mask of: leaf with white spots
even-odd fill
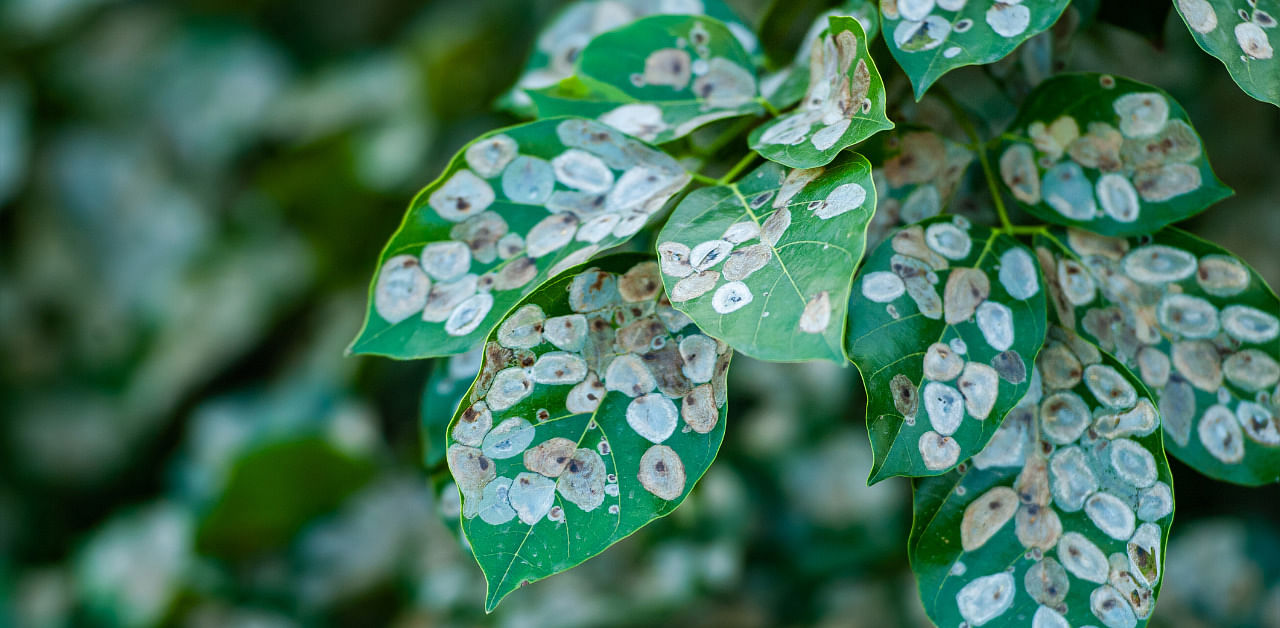
[[[462,148],[439,178],[416,196],[400,226],[382,252],[372,285],[365,325],[351,347],[352,352],[410,359],[456,354],[476,347],[518,300],[555,275],[605,249],[627,241],[689,181],[689,175],[669,155],[597,122],[572,117],[534,122],[489,132]]]
[[[991,63],[1005,57],[1023,42],[1051,27],[1068,5],[1067,0],[881,0],[881,20],[886,42],[892,54],[911,80],[917,100],[944,74],[958,67]]]
[[[1042,353],[1036,363],[1042,374],[983,451],[946,476],[914,480],[914,523],[909,543],[909,555],[927,615],[937,626],[1026,626],[1032,628],[1091,625],[1112,628],[1134,628],[1147,625],[1163,582],[1165,549],[1174,506],[1170,471],[1162,448],[1156,409],[1145,388],[1125,367],[1067,331],[1053,327],[1049,344],[1062,350]],[[1048,372],[1074,372],[1070,379],[1051,379]]]
[[[807,92],[797,108],[756,128],[749,137],[750,146],[766,158],[793,168],[811,168],[826,165],[842,150],[894,125],[885,115],[886,96],[883,82],[867,47],[869,42],[859,22],[851,17],[830,17],[828,30],[812,42],[809,66],[810,77]]]
[[[436,360],[432,365],[432,370],[423,389],[420,401],[420,433],[423,451],[423,465],[430,469],[443,462],[445,455],[445,433],[454,413],[480,369],[483,352],[481,346],[473,350]]]
[[[594,118],[621,131],[650,142],[664,143],[687,135],[700,127],[718,119],[762,113],[754,62],[726,25],[709,17],[658,15],[641,19],[625,27],[599,35],[584,48],[578,60],[574,76],[548,88],[529,90],[540,116],[575,115]]]
[[[1198,45],[1224,64],[1232,77],[1242,90],[1254,98],[1280,106],[1280,61],[1276,50],[1280,45],[1280,31],[1276,29],[1280,14],[1280,3],[1275,0],[1172,0]]]
[[[1053,230],[1035,239],[1058,319],[1125,363],[1144,380],[1158,400],[1167,449],[1175,456],[1208,476],[1240,484],[1259,485],[1280,481],[1280,300],[1255,271],[1227,250],[1171,227],[1150,236],[1128,239],[1109,238],[1077,230]]]
[[[462,528],[487,580],[486,609],[491,610],[515,588],[574,567],[678,506],[711,464],[723,438],[727,413],[725,379],[732,351],[701,333],[666,300],[656,263],[644,255],[609,256],[545,285],[525,298],[490,336],[478,378],[447,429],[447,462],[462,495]]]
[[[1183,109],[1172,97],[1155,87],[1112,75],[1082,73],[1058,75],[1044,82],[1028,96],[1016,118],[1002,138],[996,158],[1003,187],[1028,212],[1044,220],[1109,235],[1134,235],[1151,232],[1200,212],[1232,194],[1212,170],[1200,140]]]
[[[849,0],[838,7],[824,12],[817,17],[803,38],[792,63],[761,78],[761,91],[764,98],[777,109],[789,108],[801,100],[808,88],[810,77],[810,62],[814,45],[829,27],[829,17],[848,16],[856,20],[862,28],[868,41],[874,41],[879,32],[879,13],[874,0]]]
[[[900,127],[890,132],[879,134],[858,148],[873,164],[877,198],[876,212],[868,229],[868,247],[876,247],[893,229],[940,215],[952,199],[975,155],[969,149],[928,129]]]
[[[860,370],[868,394],[867,425],[874,456],[870,483],[894,476],[940,475],[981,450],[1029,387],[1033,359],[1045,339],[1046,299],[1032,252],[1012,238],[958,217],[942,216],[900,229],[871,253],[854,281],[847,338],[848,354]]]
[[[704,15],[723,21],[749,55],[758,55],[759,44],[755,34],[722,0],[679,0],[675,2],[653,2],[649,0],[583,0],[571,4],[556,15],[539,34],[532,53],[517,83],[499,102],[499,107],[525,117],[533,118],[537,110],[526,90],[549,87],[573,74],[574,64],[582,51],[593,38],[609,30],[621,27],[641,17],[657,14]]]
[[[743,353],[759,359],[785,361],[824,359],[844,364],[843,343],[850,279],[863,254],[864,232],[876,204],[869,163],[859,155],[847,152],[840,160],[824,168],[790,171],[774,163],[766,163],[732,184],[698,189],[683,199],[659,235],[657,248],[665,286],[675,306],[690,316],[699,327]]]

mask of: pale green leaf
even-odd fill
[[[1045,338],[1046,306],[1040,276],[1029,250],[1009,236],[957,217],[940,216],[898,231],[869,255],[854,283],[849,315],[848,354],[861,371],[868,398],[866,417],[874,458],[870,483],[892,476],[940,475],[983,448],[1005,416],[1029,389],[1033,361]]]
[[[575,76],[545,89],[530,90],[540,117],[568,114],[594,118],[648,142],[662,143],[681,137],[714,120],[762,113],[754,63],[727,25],[708,17],[659,15],[643,18],[627,26],[595,37],[583,50],[577,62]]]
[[[491,131],[459,150],[440,177],[416,196],[402,223],[383,250],[371,288],[365,325],[351,347],[352,352],[410,359],[455,354],[476,347],[518,300],[556,274],[632,237],[675,194],[686,185],[690,177],[670,156],[595,121],[562,117]]]
[[[1256,99],[1280,106],[1280,59],[1276,54],[1276,48],[1280,46],[1280,36],[1276,28],[1280,13],[1280,3],[1276,0],[1174,0],[1173,4],[1187,25],[1192,36],[1200,47],[1223,63],[1232,77],[1244,92]]]
[[[878,134],[858,148],[872,164],[877,196],[876,212],[868,229],[867,247],[876,247],[892,229],[939,215],[949,204],[975,156],[971,150],[928,129],[899,127],[890,132]]]
[[[814,44],[829,27],[829,18],[836,16],[850,16],[857,20],[865,33],[868,41],[874,41],[879,32],[879,13],[874,0],[848,0],[839,7],[824,12],[815,19],[803,39],[792,63],[774,72],[768,74],[761,79],[761,93],[775,109],[786,109],[798,103],[808,89],[810,60]]]
[[[991,63],[1005,57],[1021,43],[1052,26],[1068,5],[1069,0],[1025,0],[1021,2],[1002,2],[994,0],[893,0],[881,0],[882,30],[891,53],[912,81],[917,100],[944,74],[958,67]]]
[[[580,564],[655,519],[675,510],[715,458],[725,431],[725,378],[731,355],[729,348],[702,334],[665,300],[656,262],[646,256],[630,254],[603,258],[589,268],[559,278],[528,296],[490,337],[479,377],[449,426],[447,460],[462,495],[463,530],[488,583],[485,607],[490,611],[512,590]]]
[[[749,137],[750,146],[766,158],[793,168],[811,168],[827,164],[843,149],[893,126],[884,113],[886,97],[883,82],[867,47],[868,41],[858,20],[851,17],[829,17],[827,32],[813,41],[809,66],[810,76],[807,91],[798,108],[756,128]]]
[[[1280,481],[1280,321],[1280,300],[1257,273],[1225,249],[1170,227],[1150,236],[1127,239],[1108,238],[1077,230],[1055,230],[1035,239],[1058,318],[1138,372],[1158,400],[1168,451],[1210,477],[1241,484],[1258,485]]]
[[[1146,389],[1125,367],[1072,334],[1055,327],[1049,334],[1063,342],[1051,341],[1037,361],[1041,377],[1025,399],[1011,412],[989,445],[978,455],[946,476],[914,480],[914,520],[908,551],[927,615],[938,626],[978,625],[1042,627],[1096,625],[1133,628],[1147,624],[1163,581],[1166,543],[1173,512],[1172,480],[1157,427],[1157,413]]]
[[[826,168],[790,171],[774,163],[766,163],[732,184],[698,189],[683,199],[659,235],[657,248],[666,288],[675,306],[690,316],[700,328],[747,355],[764,360],[796,361],[822,358],[844,364],[843,342],[850,281],[864,251],[865,229],[876,204],[869,163],[857,153],[848,153]]]
[[[1157,88],[1121,77],[1088,73],[1058,75],[1044,82],[1029,95],[997,150],[1000,177],[1005,189],[1026,211],[1048,222],[1079,227],[1107,235],[1135,235],[1154,231],[1195,214],[1230,195],[1232,191],[1217,179],[1186,113],[1174,99]]]

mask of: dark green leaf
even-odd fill
[[[1280,106],[1280,63],[1275,49],[1280,43],[1275,30],[1280,14],[1280,3],[1275,0],[1174,0],[1174,4],[1200,47],[1223,63],[1236,83],[1253,98]]]
[[[761,79],[761,93],[777,109],[786,109],[799,102],[808,88],[810,60],[813,53],[813,47],[820,37],[829,27],[829,18],[837,16],[850,16],[857,20],[865,33],[868,42],[874,41],[879,32],[879,12],[872,0],[850,0],[838,7],[822,13],[812,24],[806,33],[798,49],[792,63],[775,72],[769,74]]]

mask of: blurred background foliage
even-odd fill
[[[514,81],[539,29],[561,5],[547,0],[303,0],[243,1],[6,0],[0,3],[0,532],[0,624],[23,626],[559,625],[927,626],[905,561],[910,486],[899,480],[864,486],[870,455],[864,431],[862,389],[854,368],[736,361],[731,373],[731,425],[721,457],[684,507],[585,565],[519,592],[491,616],[484,616],[482,575],[452,529],[457,504],[418,425],[447,422],[454,386],[465,388],[475,368],[463,360],[407,363],[342,355],[358,325],[375,256],[416,190],[428,182],[458,147],[480,132],[515,121],[489,107]],[[997,129],[1012,115],[1019,95],[1050,71],[1066,68],[1116,72],[1161,86],[1178,98],[1202,133],[1217,172],[1238,194],[1193,221],[1189,228],[1231,248],[1280,286],[1280,113],[1240,93],[1218,62],[1201,53],[1166,3],[1140,1],[1087,9],[988,70],[966,68],[942,81]],[[1212,483],[1174,462],[1178,509],[1156,624],[1167,626],[1280,626],[1280,487],[1249,490]],[[772,65],[785,64],[823,2],[743,0],[730,4],[759,29]],[[947,125],[945,110],[930,99],[913,104],[905,80],[879,44],[876,53],[900,122]],[[969,184],[956,211],[983,213],[982,186]],[[733,161],[744,144],[734,143],[709,159]]]

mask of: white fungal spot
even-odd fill
[[[501,525],[516,517],[516,511],[510,506],[508,497],[512,483],[512,479],[503,477],[495,480],[485,485],[477,511],[481,520],[490,525]]]
[[[729,254],[724,264],[723,275],[726,280],[733,281],[744,280],[752,274],[765,266],[772,257],[772,249],[766,244],[761,243],[736,249]]]
[[[1137,510],[1137,515],[1140,520],[1148,522],[1157,521],[1172,513],[1173,499],[1171,488],[1167,483],[1161,481],[1140,493],[1139,504]]]
[[[603,504],[607,470],[601,457],[594,449],[579,448],[566,466],[557,483],[557,491],[566,499],[588,513]]]
[[[776,210],[763,224],[761,230],[761,240],[771,247],[776,246],[791,224],[791,211],[784,207]]]
[[[1139,370],[1143,380],[1148,386],[1155,388],[1163,388],[1169,380],[1170,366],[1169,357],[1161,350],[1150,347],[1142,347],[1137,356]]]
[[[607,112],[599,117],[599,121],[627,134],[645,141],[654,141],[659,133],[667,129],[667,124],[663,122],[661,109],[656,105],[641,103],[632,103],[620,106]]]
[[[525,419],[518,417],[512,417],[503,421],[493,428],[483,439],[482,450],[485,455],[493,459],[507,459],[521,454],[527,449],[535,435],[535,428]]]
[[[960,452],[959,444],[953,439],[930,430],[922,434],[918,442],[918,447],[926,468],[932,470],[940,470],[949,468],[957,462]]]
[[[1251,278],[1249,270],[1237,260],[1227,255],[1207,255],[1200,258],[1196,277],[1199,284],[1204,291],[1213,296],[1225,297],[1237,295],[1247,289]]]
[[[944,222],[931,224],[925,231],[925,241],[932,250],[952,260],[961,260],[967,257],[971,251],[972,242],[968,234],[953,224]]]
[[[1051,490],[1057,506],[1065,512],[1077,512],[1083,507],[1086,499],[1098,489],[1098,482],[1083,451],[1079,447],[1071,446],[1057,450],[1051,458],[1049,465]]]
[[[973,316],[975,311],[987,298],[990,292],[989,280],[983,271],[975,268],[956,268],[949,276],[944,291],[944,303],[945,321],[951,326],[968,320]]]
[[[1093,187],[1078,164],[1071,161],[1064,161],[1055,165],[1044,173],[1042,185],[1044,201],[1056,211],[1069,219],[1085,221],[1093,219],[1097,212]]]
[[[411,255],[397,255],[388,259],[380,269],[374,295],[374,307],[378,315],[390,323],[395,324],[410,317],[423,309],[427,302],[431,287],[431,281],[420,267],[418,259]]]
[[[658,245],[657,250],[659,258],[659,263],[663,273],[669,276],[681,278],[688,276],[693,272],[689,259],[691,251],[686,245],[676,242],[665,242]]]
[[[1123,260],[1123,268],[1126,275],[1141,283],[1158,284],[1183,280],[1195,273],[1198,267],[1195,256],[1183,250],[1164,245],[1154,244],[1133,249]]]
[[[801,332],[817,334],[823,333],[829,325],[831,316],[831,303],[828,291],[822,291],[808,301],[801,315],[798,326]]]
[[[574,277],[571,283],[569,293],[569,303],[574,312],[592,312],[617,303],[621,299],[617,286],[617,280],[614,275],[601,271],[592,269],[581,273]]]
[[[614,180],[613,173],[599,157],[579,149],[570,149],[552,159],[551,163],[556,180],[571,188],[590,193],[605,193],[612,187]]]
[[[945,382],[956,378],[964,367],[965,361],[947,345],[942,343],[934,343],[927,350],[923,362],[923,372],[925,377],[931,380]]]
[[[951,25],[949,21],[937,15],[930,15],[922,21],[904,20],[899,22],[893,33],[893,38],[899,49],[905,52],[914,52],[930,50],[940,46],[947,37],[951,29]]]
[[[719,413],[715,403],[713,389],[710,384],[703,384],[693,388],[682,400],[681,416],[690,429],[699,434],[706,434],[713,430],[719,419]]]
[[[544,322],[542,334],[544,339],[562,350],[574,352],[580,351],[586,338],[587,324],[585,316],[577,314],[549,318]]]
[[[987,301],[977,308],[976,318],[978,326],[988,344],[997,351],[1004,351],[1009,349],[1014,341],[1014,328],[1011,310],[1005,305],[991,301]]]
[[[1018,300],[1025,300],[1035,295],[1040,289],[1037,269],[1029,253],[1024,248],[1011,248],[1001,255],[998,276],[1000,283],[1011,297]]]
[[[544,159],[527,155],[520,155],[513,160],[503,172],[501,182],[504,195],[513,202],[534,205],[541,205],[549,198],[554,187],[555,177],[552,166]]]
[[[434,279],[441,281],[452,281],[467,273],[470,267],[471,257],[469,248],[465,243],[450,240],[430,243],[424,247],[421,257],[423,270]]]
[[[1038,204],[1041,199],[1040,179],[1036,166],[1032,148],[1025,144],[1013,144],[1001,155],[1000,162],[1001,177],[1012,193],[1019,200],[1028,204]]]
[[[1136,220],[1140,212],[1140,206],[1137,191],[1124,175],[1117,173],[1104,173],[1098,180],[1096,187],[1097,195],[1105,213],[1118,222],[1128,223]]]
[[[1171,355],[1174,368],[1194,386],[1208,392],[1215,393],[1221,386],[1223,379],[1218,350],[1211,342],[1203,340],[1174,342]]]
[[[1118,438],[1132,436],[1144,436],[1153,432],[1158,422],[1158,415],[1156,409],[1147,398],[1141,398],[1132,409],[1125,412],[1113,413],[1105,413],[1098,416],[1094,424],[1095,431],[1104,438]]]
[[[447,334],[455,336],[466,335],[476,330],[479,325],[491,310],[493,303],[493,296],[487,293],[479,293],[466,299],[456,307],[445,321],[444,329]]]
[[[1032,620],[1032,628],[1071,628],[1070,624],[1063,615],[1048,607],[1042,605],[1037,608]]]
[[[625,302],[632,303],[649,301],[657,297],[662,289],[662,285],[657,263],[651,261],[638,264],[627,271],[620,279],[618,283],[619,292]]]
[[[875,271],[863,276],[861,291],[863,296],[874,302],[881,303],[888,303],[903,295],[906,289],[905,285],[900,277],[890,271]]]
[[[1127,541],[1134,532],[1136,524],[1136,518],[1131,508],[1116,496],[1105,492],[1096,492],[1085,501],[1084,510],[1089,519],[1104,533],[1114,539]]]
[[[969,504],[965,509],[960,528],[963,551],[973,551],[981,547],[1012,518],[1019,503],[1016,493],[1009,487],[999,486],[989,490]]]
[[[1218,24],[1217,16],[1211,4],[1206,0],[1178,0],[1179,9],[1190,27],[1198,33],[1205,34],[1214,30]]]
[[[528,349],[542,343],[542,331],[545,320],[545,316],[540,306],[529,304],[522,307],[508,317],[498,328],[497,339],[502,346],[514,349],[519,348]]]
[[[947,48],[943,52],[943,56],[949,59],[953,58],[959,55],[963,51],[961,47],[956,46],[952,46]],[[959,32],[959,29],[956,30]]]
[[[1103,583],[1107,581],[1109,570],[1107,558],[1099,548],[1085,536],[1076,532],[1066,532],[1062,536],[1057,545],[1056,551],[1058,559],[1065,568],[1073,575],[1083,580],[1098,583]]]
[[[572,440],[561,437],[554,437],[524,451],[523,462],[527,469],[551,478],[558,477],[564,470],[576,450],[576,443]]]
[[[1163,202],[1173,198],[1190,192],[1200,187],[1202,181],[1200,170],[1195,166],[1183,163],[1172,163],[1153,169],[1139,170],[1134,176],[1133,182],[1141,197],[1148,202]]]
[[[521,287],[530,282],[537,275],[537,268],[533,259],[527,256],[521,256],[508,262],[501,267],[493,281],[492,288],[498,290],[509,290]]]
[[[1225,405],[1214,405],[1206,410],[1197,427],[1198,436],[1202,444],[1211,455],[1222,462],[1231,464],[1240,462],[1244,456],[1243,434],[1234,414]]]
[[[682,90],[688,85],[692,71],[692,62],[689,53],[678,48],[665,48],[653,51],[646,59],[643,80],[645,84],[650,85],[668,86],[675,90]]]
[[[693,81],[692,91],[701,98],[707,108],[719,109],[739,107],[751,101],[757,90],[756,82],[754,76],[744,68],[726,58],[714,57],[709,60],[707,71]]]
[[[789,204],[794,197],[798,193],[809,183],[818,178],[826,169],[822,167],[806,169],[794,169],[787,174],[772,204],[773,208],[780,209]]]
[[[843,136],[849,127],[852,121],[850,118],[841,118],[832,124],[825,126],[813,134],[810,140],[816,150],[822,151],[826,151],[836,144]],[[819,215],[820,218],[826,218],[831,216],[825,216]],[[849,206],[845,211],[852,208],[856,206]],[[858,189],[862,189],[860,185]],[[865,196],[865,190],[863,192]]]
[[[483,178],[491,178],[498,175],[515,157],[518,147],[513,139],[505,135],[497,135],[478,141],[468,147],[463,155],[469,167]]]
[[[1078,439],[1088,427],[1092,420],[1092,416],[1087,405],[1078,395],[1066,389],[1050,395],[1044,399],[1041,405],[1041,417],[1044,434],[1055,444],[1069,444]]]
[[[1270,447],[1280,446],[1280,428],[1273,413],[1265,406],[1253,402],[1243,401],[1237,405],[1236,416],[1246,435],[1257,443]]]
[[[633,354],[625,354],[615,358],[610,362],[605,375],[606,389],[617,391],[632,397],[637,397],[653,390],[656,386],[656,381],[640,357]]]
[[[476,402],[466,409],[457,420],[451,433],[452,438],[455,442],[469,446],[480,446],[484,436],[490,429],[492,425],[492,414],[484,400]]]
[[[587,374],[584,380],[573,387],[566,396],[566,408],[570,413],[581,414],[591,413],[595,411],[607,393],[606,387],[600,381],[594,372]]]
[[[1111,366],[1096,364],[1085,368],[1084,380],[1088,388],[1098,401],[1107,407],[1123,409],[1132,407],[1137,399],[1136,391],[1123,375]]]
[[[989,415],[993,408],[998,394],[998,376],[995,370],[989,366],[974,362],[970,362],[965,365],[964,370],[958,381],[958,387],[964,399],[967,412],[976,419],[983,420]]]
[[[1096,295],[1096,282],[1090,273],[1078,262],[1064,258],[1059,260],[1057,266],[1057,282],[1063,296],[1073,305],[1082,305],[1093,301]]]
[[[712,308],[719,314],[728,314],[744,307],[753,300],[752,292],[746,284],[740,281],[732,281],[719,286],[712,298]]]
[[[661,499],[670,501],[679,498],[684,492],[686,481],[685,467],[679,456],[672,448],[662,445],[655,445],[648,448],[641,458],[637,477],[643,488]]]
[[[902,222],[917,222],[938,215],[941,211],[942,199],[937,186],[930,184],[922,184],[911,192],[903,202],[899,212]]]
[[[1223,329],[1233,338],[1242,342],[1253,343],[1265,343],[1274,340],[1280,333],[1280,320],[1275,316],[1252,307],[1241,305],[1233,305],[1222,309],[1221,320]]]
[[[678,424],[678,412],[673,402],[665,396],[659,393],[649,393],[633,399],[629,404],[626,410],[626,418],[628,423],[635,432],[642,437],[654,443],[661,443],[671,436]]]
[[[1126,546],[1130,570],[1142,586],[1153,587],[1159,579],[1159,565],[1161,528],[1152,523],[1143,523],[1137,530]]]
[[[954,337],[948,343],[949,347],[956,353],[960,355],[965,355],[967,352],[967,346],[962,338]]]
[[[973,457],[974,466],[979,469],[994,467],[1021,467],[1025,461],[1030,425],[1034,414],[1033,410],[1024,405],[1015,407],[1001,424],[985,448]]]
[[[759,225],[752,221],[742,221],[734,224],[727,228],[721,239],[728,242],[733,245],[737,245],[752,239],[759,237],[761,231]]]
[[[994,2],[985,14],[986,21],[997,34],[1003,37],[1010,38],[1015,37],[1025,32],[1029,25],[1031,16],[1029,7],[1019,4],[1005,4],[1001,2]]]
[[[468,169],[461,169],[428,197],[428,204],[444,219],[453,222],[458,222],[483,211],[495,200],[495,194],[491,186]]]
[[[473,274],[469,274],[453,282],[436,282],[431,288],[422,312],[422,320],[429,322],[445,322],[457,307],[464,301],[477,292],[478,278]]]
[[[1219,327],[1217,309],[1209,302],[1201,298],[1184,294],[1169,293],[1162,297],[1157,307],[1157,318],[1161,326],[1167,330],[1188,338],[1208,338],[1217,334]]]
[[[689,257],[689,261],[694,271],[702,271],[707,270],[715,266],[725,258],[733,248],[733,244],[724,240],[713,240],[700,243],[693,248]]]
[[[1234,32],[1237,43],[1245,54],[1254,59],[1271,59],[1274,54],[1274,49],[1269,41],[1266,33],[1259,25],[1252,22],[1244,22],[1234,27]]]
[[[541,355],[532,368],[532,378],[536,383],[552,385],[575,384],[583,380],[587,372],[586,362],[578,355],[566,352],[549,352]]]
[[[902,19],[919,21],[925,19],[934,8],[934,0],[897,0],[897,5],[899,13]]]
[[[1095,589],[1090,595],[1090,608],[1094,615],[1108,628],[1135,628],[1137,621],[1135,614],[1123,595],[1113,587],[1109,585],[1104,585]]]
[[[510,486],[508,497],[511,506],[517,514],[521,522],[527,525],[534,525],[547,514],[554,502],[555,494],[555,481],[536,473],[522,472],[515,477]]]
[[[505,260],[511,259],[524,250],[525,246],[523,238],[520,234],[508,233],[500,238],[496,244],[496,253],[499,258]]]
[[[1169,118],[1169,105],[1163,95],[1155,92],[1139,92],[1122,95],[1113,102],[1113,109],[1119,117],[1119,129],[1125,137],[1136,138],[1154,135],[1163,129]]]
[[[838,216],[862,206],[866,199],[867,194],[865,188],[856,183],[848,183],[836,187],[819,205],[813,214],[820,219],[825,220]]]
[[[711,290],[719,280],[720,275],[719,271],[708,270],[683,278],[670,290],[669,297],[672,302],[684,302],[700,296]]]
[[[1024,585],[1029,595],[1036,601],[1041,604],[1056,606],[1065,600],[1070,588],[1070,581],[1065,570],[1059,562],[1051,557],[1045,557],[1028,569],[1024,577]]]
[[[530,257],[537,258],[560,249],[571,242],[579,223],[578,218],[571,213],[559,213],[548,216],[540,221],[531,228],[526,237],[526,245],[527,253]]]
[[[1157,469],[1153,455],[1139,444],[1129,439],[1116,439],[1111,441],[1109,446],[1111,466],[1124,481],[1138,488],[1146,488],[1154,484],[1157,478]],[[1229,421],[1233,418],[1228,411],[1227,416]]]
[[[964,401],[962,395],[953,387],[936,382],[930,382],[924,386],[923,392],[926,412],[934,430],[945,436],[949,436],[957,430],[964,416]]]
[[[956,595],[957,606],[962,617],[972,626],[981,626],[1004,613],[1012,606],[1016,592],[1013,577],[1008,573],[1003,572],[974,579],[963,587]]]
[[[1015,533],[1018,540],[1024,547],[1038,550],[1042,552],[1052,549],[1062,533],[1062,526],[1060,518],[1054,509],[1036,504],[1025,504],[1020,507],[1015,515]]]
[[[716,361],[716,342],[709,337],[699,334],[695,334],[682,339],[679,344],[679,352],[683,361],[682,372],[690,381],[697,383],[709,382],[713,374]]]

